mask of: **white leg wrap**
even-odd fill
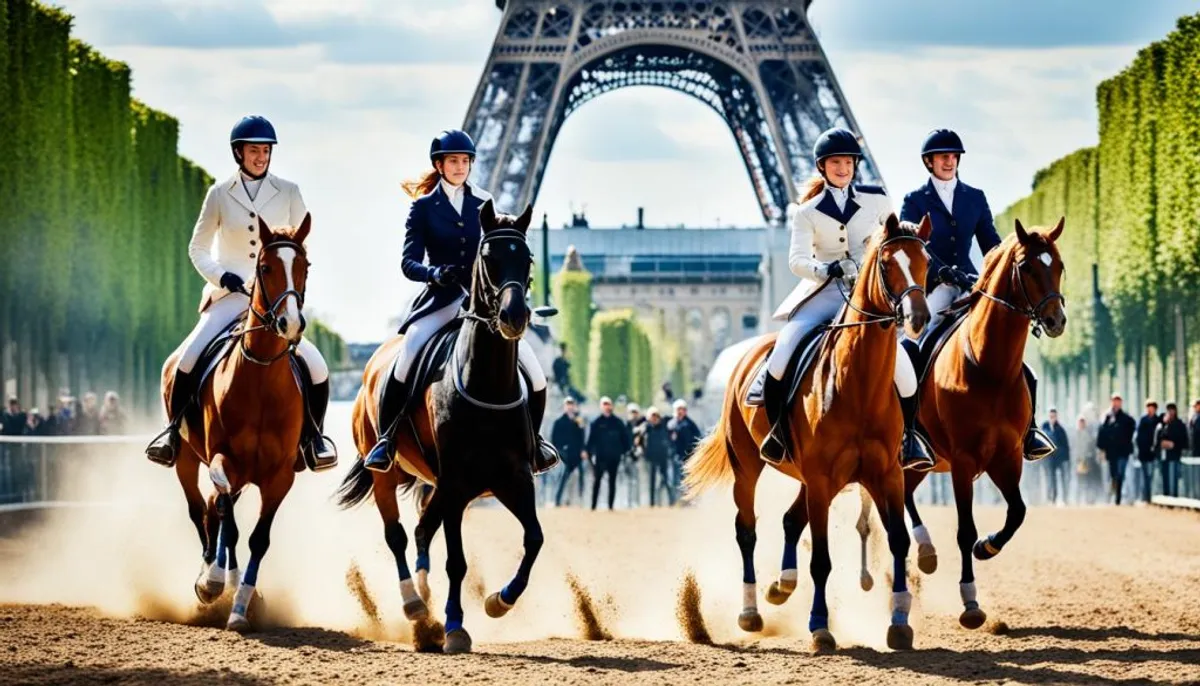
[[[969,583],[960,583],[960,595],[964,605],[968,605],[972,603],[977,603],[976,592],[976,586],[974,582]]]
[[[400,588],[403,601],[406,603],[421,598],[417,592],[413,578],[400,580]]]
[[[242,583],[239,587],[235,595],[231,613],[233,615],[238,615],[242,617],[246,617],[255,590],[254,586]]]
[[[785,569],[780,572],[778,584],[780,589],[787,592],[791,592],[795,590],[798,579],[798,569]]]
[[[908,623],[908,617],[911,610],[912,600],[912,594],[906,590],[901,592],[893,592],[892,597],[892,623],[898,625],[903,625]]]
[[[932,545],[932,539],[925,525],[916,526],[912,531],[913,537],[916,542],[921,545]]]
[[[224,583],[229,588],[233,588],[238,586],[241,580],[238,568],[231,568],[233,569],[224,570]]]
[[[757,610],[757,591],[755,583],[743,583],[743,611],[750,610]]]

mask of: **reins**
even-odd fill
[[[251,292],[247,292],[244,288],[240,291],[250,298],[249,312],[260,324],[245,328],[232,335],[239,338],[239,349],[243,357],[252,363],[262,366],[268,366],[294,352],[297,345],[290,343],[279,353],[267,359],[259,358],[248,349],[246,343],[246,336],[251,333],[276,327],[279,319],[278,310],[288,296],[295,296],[301,309],[303,308],[305,293],[290,288],[272,300],[265,284],[263,268],[263,263],[260,259],[256,266],[256,275],[255,288],[262,288],[265,300],[272,304],[264,314],[255,309],[254,298]],[[280,240],[263,247],[263,252],[288,247],[295,249],[301,256],[306,255],[304,248],[294,241]],[[304,318],[301,313],[301,324],[303,329]]]
[[[843,321],[829,324],[827,328],[831,330],[865,326],[878,323],[885,326],[902,325],[904,317],[902,302],[911,293],[916,292],[925,293],[925,287],[913,284],[897,295],[893,294],[887,284],[883,265],[882,252],[885,247],[904,240],[914,240],[920,242],[923,247],[926,242],[916,235],[902,235],[885,240],[879,245],[877,252],[879,256],[874,263],[880,290],[891,306],[891,312],[887,313],[868,312],[855,305],[852,298],[853,292],[847,292],[843,278],[835,279],[839,292],[845,303],[852,310],[868,319],[852,323]]]

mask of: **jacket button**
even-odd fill
[[[462,227],[464,227],[464,223],[462,221],[458,221],[460,222],[457,222],[457,226],[461,228]]]
[[[255,214],[252,210],[249,215],[251,218],[255,218]]]
[[[254,227],[255,226],[251,225],[247,227],[249,231],[254,231]]]
[[[250,259],[251,258],[255,258],[256,257],[256,253],[253,252],[249,254]]]
[[[461,251],[460,252],[460,256],[465,256],[465,250]]]
[[[255,246],[256,244],[256,240],[251,240],[250,243],[251,246]]]
[[[839,230],[844,231],[846,227],[844,225],[840,225],[839,228]]]
[[[460,237],[460,243],[464,243],[466,242],[466,238],[464,237]]]
[[[844,237],[840,237],[839,240],[841,242],[846,242],[846,238]]]
[[[953,218],[950,222],[950,226],[952,227],[956,227],[956,220],[953,220]]]

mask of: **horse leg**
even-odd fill
[[[485,610],[489,617],[497,618],[505,615],[515,604],[526,588],[531,571],[544,541],[543,533],[536,512],[536,496],[533,482],[522,475],[508,488],[501,487],[494,490],[495,497],[521,522],[524,533],[523,537],[524,553],[517,571],[511,581],[498,592],[488,596],[485,602]]]
[[[371,472],[373,480],[373,496],[384,526],[385,541],[395,560],[397,567],[405,617],[411,621],[419,621],[428,618],[428,610],[426,604],[416,589],[406,560],[407,536],[400,520],[397,496],[398,481],[395,475],[400,472],[398,468],[384,473]]]
[[[799,540],[808,523],[807,506],[807,491],[802,483],[798,495],[783,517],[784,547],[779,579],[771,584],[765,596],[768,602],[775,605],[780,605],[786,602],[795,590],[798,578],[797,548]]]
[[[868,545],[870,534],[871,514],[874,507],[870,493],[866,487],[860,484],[859,488],[860,496],[860,514],[856,523],[856,529],[860,536],[861,551],[860,556],[861,563],[860,580],[860,586],[864,592],[869,592],[873,587],[873,578],[869,570]]]
[[[871,490],[886,528],[889,547],[893,559],[892,618],[887,635],[887,645],[894,650],[907,650],[913,647],[913,631],[907,620],[911,610],[912,596],[907,587],[907,557],[911,543],[904,518],[905,496],[904,478],[902,474],[893,472],[884,476],[881,483],[870,484],[864,491]],[[879,453],[877,464],[889,464],[887,453]]]
[[[186,444],[181,449],[181,454],[175,466],[177,476],[184,491],[188,506],[189,516],[195,526],[202,545],[202,564],[200,572],[194,584],[194,591],[201,604],[210,604],[223,593],[225,585],[225,572],[215,562],[217,550],[219,518],[216,513],[215,496],[209,498],[207,504],[198,486],[199,460]]]
[[[757,594],[754,561],[754,551],[756,544],[754,501],[757,479],[762,470],[759,466],[759,472],[750,474],[737,470],[734,487],[734,499],[738,511],[735,517],[735,536],[741,554],[743,566],[743,609],[738,618],[738,626],[745,632],[760,632],[763,628],[763,620],[757,609]],[[754,460],[760,464],[762,460]]]
[[[914,492],[924,479],[927,473],[907,469],[904,474],[905,488],[904,503],[912,522],[912,534],[918,545],[918,567],[922,573],[929,575],[937,571],[937,554],[930,535],[921,518],[915,502]]]
[[[964,611],[960,616],[960,623],[965,629],[978,629],[986,621],[986,613],[980,609],[976,596],[976,589],[971,550],[977,538],[977,531],[973,516],[973,475],[966,470],[955,467],[952,471],[952,481],[958,518],[957,541],[962,561],[962,569],[960,581],[960,595],[964,605]],[[975,464],[974,460],[968,460],[967,464]]]
[[[277,510],[293,484],[295,472],[289,468],[280,471],[275,478],[264,487],[260,488],[261,496],[260,516],[249,538],[250,558],[237,590],[227,625],[227,629],[245,633],[251,628],[248,618],[250,606],[254,596],[260,564],[270,544],[270,531]]]
[[[1011,457],[1007,460],[993,460],[987,470],[989,476],[999,489],[1007,504],[1007,509],[1005,522],[1001,530],[975,543],[973,551],[976,558],[982,561],[995,557],[1010,540],[1023,523],[1026,513],[1026,507],[1019,488],[1022,466],[1021,455],[1015,463]]]
[[[470,636],[463,626],[463,610],[461,600],[461,586],[467,570],[467,563],[463,549],[461,526],[466,500],[458,499],[454,502],[445,504],[444,525],[447,553],[446,569],[449,580],[449,589],[445,609],[446,616],[444,652],[452,654],[471,652],[472,644]]]
[[[829,550],[828,531],[828,516],[830,503],[829,486],[823,479],[814,479],[808,485],[807,509],[811,528],[812,542],[812,554],[810,562],[810,572],[814,585],[814,593],[809,623],[814,652],[821,653],[836,650],[836,642],[828,627],[829,613],[826,596],[826,584],[832,568]]]
[[[414,533],[417,548],[416,565],[417,589],[418,595],[425,603],[429,603],[431,595],[428,583],[428,576],[431,564],[429,550],[432,540],[443,521],[446,506],[440,489],[434,489],[425,504]]]

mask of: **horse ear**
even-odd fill
[[[917,236],[924,241],[928,241],[932,231],[931,216],[927,213],[921,220],[918,226]]]
[[[481,207],[479,211],[479,217],[482,230],[486,233],[496,228],[496,215],[493,200],[489,198]]]
[[[310,232],[311,226],[311,214],[306,212],[306,213],[298,229],[295,233],[293,239],[295,243],[302,245],[305,241]]]
[[[1022,244],[1027,243],[1029,236],[1019,219],[1014,218],[1015,233]]]
[[[1065,222],[1065,217],[1060,217],[1059,221],[1051,231],[1048,236],[1051,242],[1057,242],[1063,231]]]
[[[258,218],[258,223],[260,246],[265,247],[272,241],[274,234],[260,214]]]
[[[531,204],[527,204],[525,209],[515,222],[515,228],[526,234],[532,220],[533,209]]]
[[[898,218],[894,213],[890,213],[885,222],[886,234],[889,239],[894,238],[901,234],[900,224]]]

